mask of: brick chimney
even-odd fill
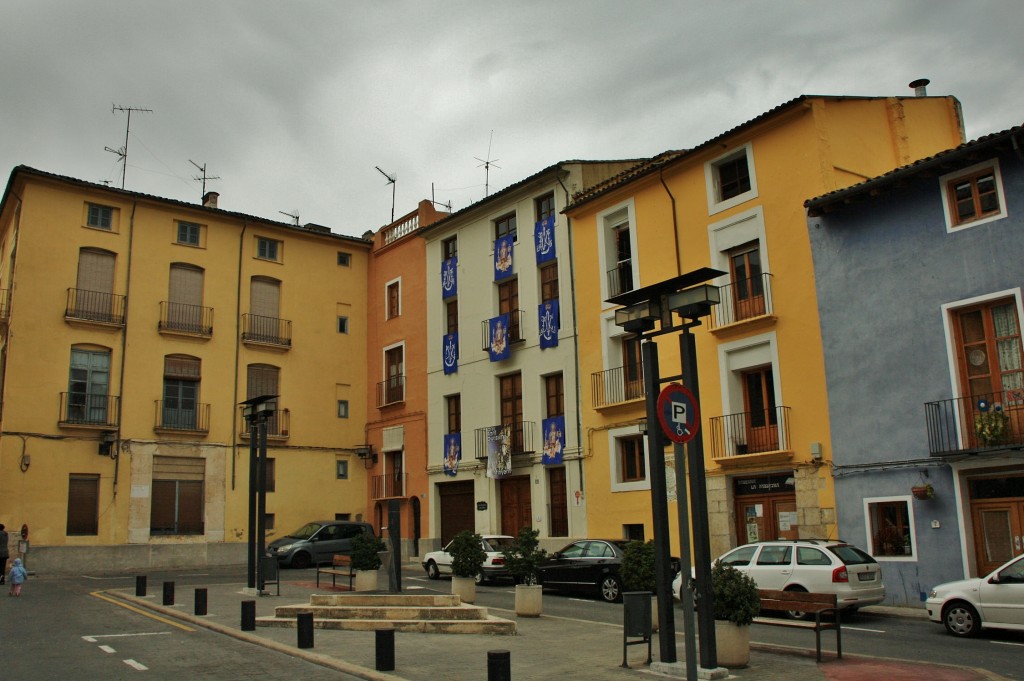
[[[218,208],[218,203],[219,193],[214,191],[210,191],[203,196],[202,203],[204,207],[214,208]]]

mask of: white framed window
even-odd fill
[[[633,203],[631,200],[598,214],[596,221],[598,232],[598,242],[600,268],[603,275],[601,279],[601,301],[640,286],[637,234]]]
[[[386,320],[401,316],[401,278],[386,282],[385,289]]]
[[[650,490],[650,481],[648,473],[650,466],[646,437],[641,434],[637,425],[627,427],[611,429],[608,434],[609,469],[611,473],[611,492],[618,492]]]
[[[257,248],[256,257],[259,259],[280,262],[282,254],[282,245],[280,241],[262,237],[257,237]]]
[[[181,221],[177,221],[177,230],[176,243],[184,245],[200,247],[200,242],[201,226],[196,223]]]
[[[777,342],[774,331],[719,345],[720,378],[724,432],[723,452],[718,455],[732,455],[758,452],[789,450],[789,444],[786,420],[782,416],[784,405],[780,378]]]
[[[712,215],[757,197],[758,193],[752,147],[749,142],[708,162],[704,165],[709,215]]]
[[[109,231],[113,231],[114,225],[114,207],[90,203],[87,203],[87,211],[86,226]]]
[[[909,561],[917,562],[917,548],[912,498],[908,496],[870,497],[864,498],[864,513],[868,552],[880,562]]]
[[[947,232],[957,231],[964,228],[977,226],[1007,217],[1006,204],[998,159],[992,159],[939,177],[942,202]]]

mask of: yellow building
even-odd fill
[[[312,519],[359,518],[366,509],[366,471],[355,457],[366,420],[366,290],[369,241],[332,234],[327,227],[288,225],[219,209],[212,191],[199,206],[62,177],[21,166],[13,170],[0,206],[0,288],[3,294],[0,360],[3,411],[0,438],[0,520],[12,531],[29,526],[30,564],[39,569],[81,568],[85,563],[112,568],[243,563],[248,530],[250,438],[238,403],[258,395],[279,395],[276,412],[268,425],[267,541]]]
[[[576,196],[566,212],[574,225],[581,382],[582,409],[589,504],[588,527],[593,536],[651,538],[652,522],[648,451],[640,430],[646,415],[639,342],[616,325],[609,297],[707,266],[728,273],[711,282],[721,287],[722,302],[696,331],[712,554],[756,539],[836,537],[829,420],[813,272],[803,201],[958,145],[964,139],[959,104],[953,97],[876,98],[800,96],[687,151],[671,151]],[[680,374],[679,341],[675,335],[659,338],[660,376]]]

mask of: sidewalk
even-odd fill
[[[146,597],[136,597],[134,589],[112,590],[106,593],[190,625],[213,629],[224,634],[316,662],[363,679],[386,681],[402,679],[409,681],[476,681],[487,678],[488,651],[509,650],[512,680],[585,678],[589,681],[624,681],[674,678],[652,672],[645,664],[647,650],[645,645],[628,646],[629,670],[621,667],[623,652],[622,626],[561,617],[517,618],[512,611],[488,608],[493,615],[517,621],[518,635],[432,634],[396,632],[394,642],[395,668],[393,672],[375,672],[376,634],[371,631],[314,630],[314,648],[298,649],[297,629],[258,627],[252,632],[241,631],[241,602],[256,601],[256,617],[271,616],[277,606],[308,603],[311,593],[332,593],[331,587],[317,587],[313,581],[292,581],[283,576],[279,595],[255,596],[244,593],[244,583],[207,585],[207,616],[194,616],[194,588],[178,592],[173,606],[161,606],[162,592],[150,584]],[[902,662],[859,656],[834,657],[834,640],[823,634],[824,661],[818,665],[813,656],[813,634],[808,632],[809,653],[778,647],[754,645],[748,668],[729,670],[729,679],[768,681],[908,681],[915,678],[931,681],[1001,681],[1001,677],[976,669]],[[685,651],[681,635],[677,642],[680,678],[685,678]],[[652,644],[652,656],[657,662],[659,646],[656,632]],[[277,588],[267,585],[273,595]]]

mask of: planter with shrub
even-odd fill
[[[462,602],[471,603],[475,602],[476,590],[476,579],[487,556],[483,546],[483,541],[481,535],[468,531],[462,531],[455,536],[447,550],[452,557],[452,593],[460,596]]]
[[[756,584],[752,578],[729,565],[717,560],[712,569],[712,592],[716,630],[718,661],[721,666],[736,668],[748,666],[750,656],[749,626],[760,611],[760,602]]]
[[[539,548],[539,530],[528,528],[522,528],[514,541],[502,551],[505,561],[506,567],[516,584],[515,603],[516,614],[520,616],[535,617],[542,613],[542,587],[537,582],[537,568],[548,555],[544,549]]]
[[[352,569],[356,571],[355,586],[355,591],[371,591],[377,589],[378,579],[377,572],[382,564],[379,553],[386,550],[386,545],[381,539],[368,532],[356,535],[351,541],[351,561]]]

